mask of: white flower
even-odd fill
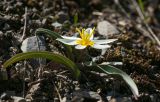
[[[95,28],[92,29],[92,28],[82,29],[82,31],[79,30],[81,29],[76,28],[76,29],[79,33],[80,34],[80,38],[76,37],[72,37],[62,36],[62,38],[59,38],[55,39],[65,44],[70,45],[76,45],[75,48],[78,49],[83,49],[87,47],[88,46],[90,46],[97,49],[106,49],[111,47],[111,46],[107,44],[115,41],[118,39],[110,39],[100,40],[96,40],[92,39],[95,37],[93,36]]]

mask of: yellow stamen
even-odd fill
[[[81,32],[80,29],[76,28],[77,31],[79,32],[81,39],[77,40],[76,43],[83,46],[93,46],[94,44],[94,42],[90,40],[91,37],[94,33],[95,28],[94,27],[91,33],[86,32],[85,29],[81,29],[83,30]]]
[[[94,44],[94,42],[90,40],[84,39],[79,39],[81,40],[77,40],[76,43],[83,46],[93,46]]]
[[[80,31],[80,29],[76,28],[76,32],[77,30],[78,32],[79,33],[81,38],[83,37],[83,32]]]

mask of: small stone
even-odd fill
[[[39,89],[40,87],[40,83],[39,83],[32,85],[29,91],[29,93],[33,93]],[[29,94],[28,93],[28,95],[29,95]],[[28,97],[28,96],[27,95],[27,97]]]
[[[101,12],[95,11],[92,13],[93,15],[102,16],[104,14]]]
[[[124,21],[122,20],[118,22],[120,24],[118,25],[125,26],[128,24]]]
[[[68,14],[62,11],[60,11],[57,16],[58,16],[58,20],[57,18],[58,22],[62,23],[67,20],[69,19],[69,18]]]
[[[83,97],[84,98],[97,100],[101,100],[101,96],[96,92],[90,91],[76,91],[78,92],[73,92],[73,96]]]
[[[6,23],[5,22],[3,30],[9,30],[10,29],[10,25]]]
[[[51,24],[53,27],[57,28],[61,28],[62,26],[63,25],[57,22],[55,22]]]
[[[37,51],[45,51],[46,50],[45,41],[43,36],[35,36],[27,38],[22,42],[21,50],[24,52]],[[44,59],[39,59],[41,58],[37,59],[32,59],[31,61],[31,65],[34,65],[32,66],[36,68],[39,67],[41,65],[45,65],[46,64],[46,60]]]
[[[47,23],[47,19],[45,18],[44,18],[41,23],[44,25]]]
[[[14,101],[15,102],[26,102],[26,100],[22,97],[12,96],[12,98]]]
[[[5,92],[1,94],[0,99],[3,100],[10,100],[11,98],[12,97]]]
[[[46,50],[44,38],[43,36],[35,36],[27,38],[23,41],[21,48],[22,51],[24,52],[35,51],[39,51],[39,50],[41,51],[45,51]]]
[[[97,29],[99,34],[104,36],[108,38],[109,35],[118,34],[119,32],[115,26],[108,22],[109,21],[104,20],[104,21],[99,22],[97,26]]]

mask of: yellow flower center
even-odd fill
[[[77,40],[76,43],[83,46],[93,46],[94,44],[94,42],[89,39],[93,36],[94,30],[96,28],[93,28],[92,32],[89,33],[84,30],[86,29],[82,29],[82,31],[81,31],[77,28],[75,29],[79,32],[81,39]]]
[[[94,42],[90,40],[86,39],[79,39],[81,40],[77,40],[76,43],[83,46],[93,46],[94,44]]]

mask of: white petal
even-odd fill
[[[81,38],[73,37],[75,36],[70,37],[66,36],[60,36],[65,39],[76,40]]]
[[[86,46],[78,45],[76,45],[75,48],[78,49],[82,49],[86,48]]]
[[[87,28],[84,33],[85,35],[88,34],[92,34],[90,38],[90,40],[92,40],[94,36],[92,35],[95,35],[91,33],[93,33],[93,29],[91,28]]]
[[[94,44],[92,47],[96,49],[106,49],[112,47],[109,45],[104,45]]]
[[[93,33],[90,38],[90,40],[93,40],[93,36],[94,38]]]
[[[116,41],[118,39],[108,39],[104,40],[94,40],[92,41],[96,43],[94,44],[106,44]]]
[[[55,40],[57,40],[65,44],[70,45],[77,45],[76,40],[64,39],[58,38]]]
[[[88,28],[84,31],[87,32],[88,34],[92,33],[93,29],[92,28]]]

